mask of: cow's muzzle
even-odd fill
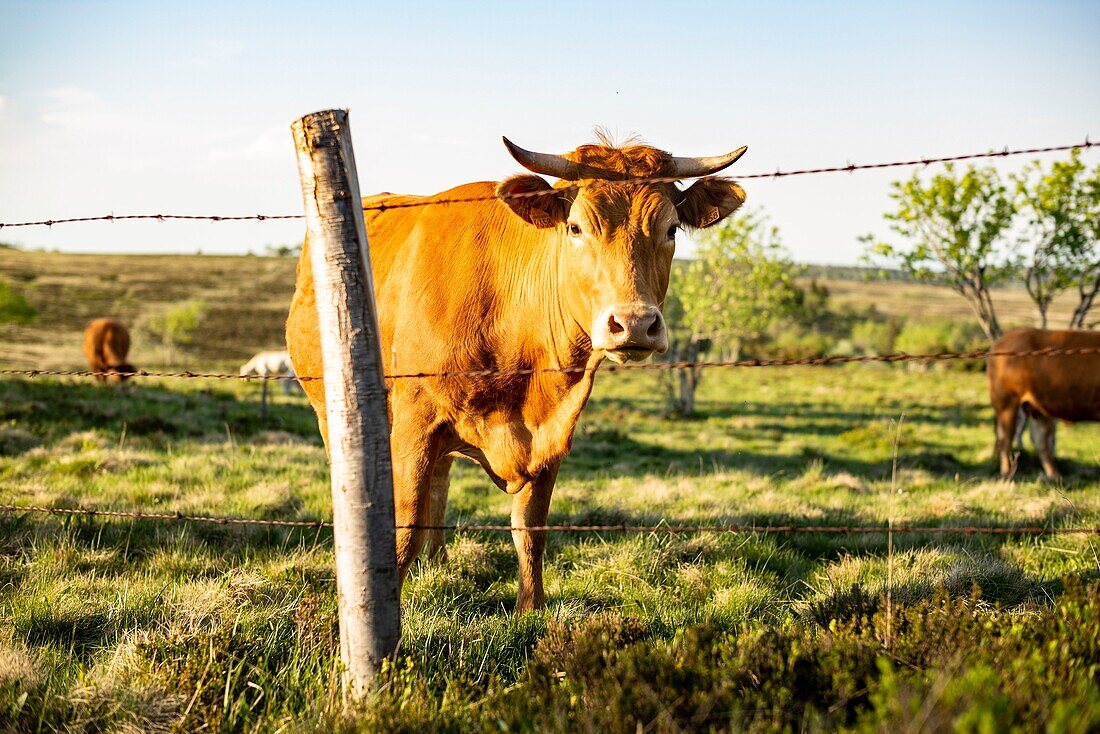
[[[605,352],[609,358],[618,363],[643,360],[655,352],[664,353],[668,348],[667,330],[663,316],[657,307],[639,303],[615,304],[595,317],[592,333],[593,350]]]

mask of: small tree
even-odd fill
[[[665,308],[670,327],[669,360],[692,362],[717,345],[728,345],[735,356],[743,341],[759,338],[770,324],[797,309],[796,269],[782,249],[776,228],[769,225],[761,213],[746,213],[702,233],[696,257],[692,260],[674,267]],[[702,367],[686,367],[665,374],[666,389],[673,412],[690,416],[694,411],[694,396],[702,376]]]
[[[1015,215],[1014,202],[995,169],[970,167],[961,175],[956,175],[953,165],[947,163],[945,173],[934,175],[926,185],[917,174],[907,181],[893,183],[891,197],[896,203],[896,210],[885,215],[892,230],[911,242],[907,247],[872,241],[871,235],[863,239],[869,244],[868,260],[884,259],[899,266],[919,280],[943,283],[967,299],[988,339],[995,340],[1001,332],[989,288],[1016,273],[1017,260],[1003,241]]]
[[[191,300],[174,306],[159,314],[152,316],[146,323],[145,327],[152,337],[166,347],[168,362],[172,361],[174,350],[177,346],[190,344],[197,329],[206,315],[207,309],[206,303],[201,300]]]
[[[1079,295],[1078,303],[1068,324],[1069,328],[1085,328],[1087,316],[1100,289],[1100,165],[1090,174],[1080,159],[1080,151],[1074,148],[1068,161],[1055,161],[1047,172],[1036,160],[1014,178],[1018,204],[1026,219],[1023,239],[1029,251],[1025,274],[1026,287],[1036,306],[1042,327],[1047,329],[1049,304],[1061,293],[1076,287]]]

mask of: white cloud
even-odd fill
[[[2,95],[0,95],[0,111],[3,111],[5,107],[6,102],[6,98]]]

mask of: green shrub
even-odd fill
[[[987,345],[983,332],[977,324],[949,319],[938,319],[926,321],[911,321],[906,323],[898,335],[895,346],[898,351],[913,354],[948,352],[963,352],[981,349]],[[981,361],[961,362],[942,362],[938,364],[959,369],[980,369]]]
[[[869,319],[856,323],[853,327],[851,333],[851,341],[857,353],[868,355],[884,355],[893,353],[896,347],[896,343],[900,329],[899,323],[893,320],[879,321]]]
[[[36,315],[36,311],[21,294],[15,291],[7,282],[0,280],[0,324],[5,323],[25,324],[31,321]]]
[[[827,336],[815,331],[806,331],[792,328],[779,333],[770,344],[764,350],[769,357],[780,359],[790,359],[813,358],[829,355],[834,344],[833,340]]]
[[[598,614],[578,624],[553,623],[531,651],[527,665],[516,681],[501,680],[487,696],[454,680],[441,698],[414,664],[397,665],[385,672],[384,692],[359,722],[365,731],[569,731],[573,732],[698,731],[890,731],[899,721],[918,722],[921,731],[1095,731],[1100,722],[1100,691],[1095,660],[1100,653],[1100,586],[1075,583],[1051,605],[1024,616],[990,607],[977,587],[970,595],[955,599],[942,590],[929,600],[886,609],[879,600],[862,596],[853,588],[858,607],[822,627],[809,620],[769,629],[749,626],[727,630],[704,624],[669,632],[634,618]]]
[[[170,357],[173,351],[177,346],[190,344],[196,331],[207,314],[207,304],[201,300],[190,300],[174,306],[159,314],[151,316],[144,324],[144,330],[156,341],[166,347]]]

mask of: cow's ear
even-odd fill
[[[537,175],[521,174],[507,178],[497,185],[496,193],[513,212],[526,222],[540,228],[549,228],[565,222],[568,216],[569,204],[563,192],[552,187],[547,181]]]
[[[730,179],[710,177],[698,180],[686,190],[676,208],[681,221],[684,225],[695,228],[710,227],[738,209],[746,201],[746,194],[740,186]]]

